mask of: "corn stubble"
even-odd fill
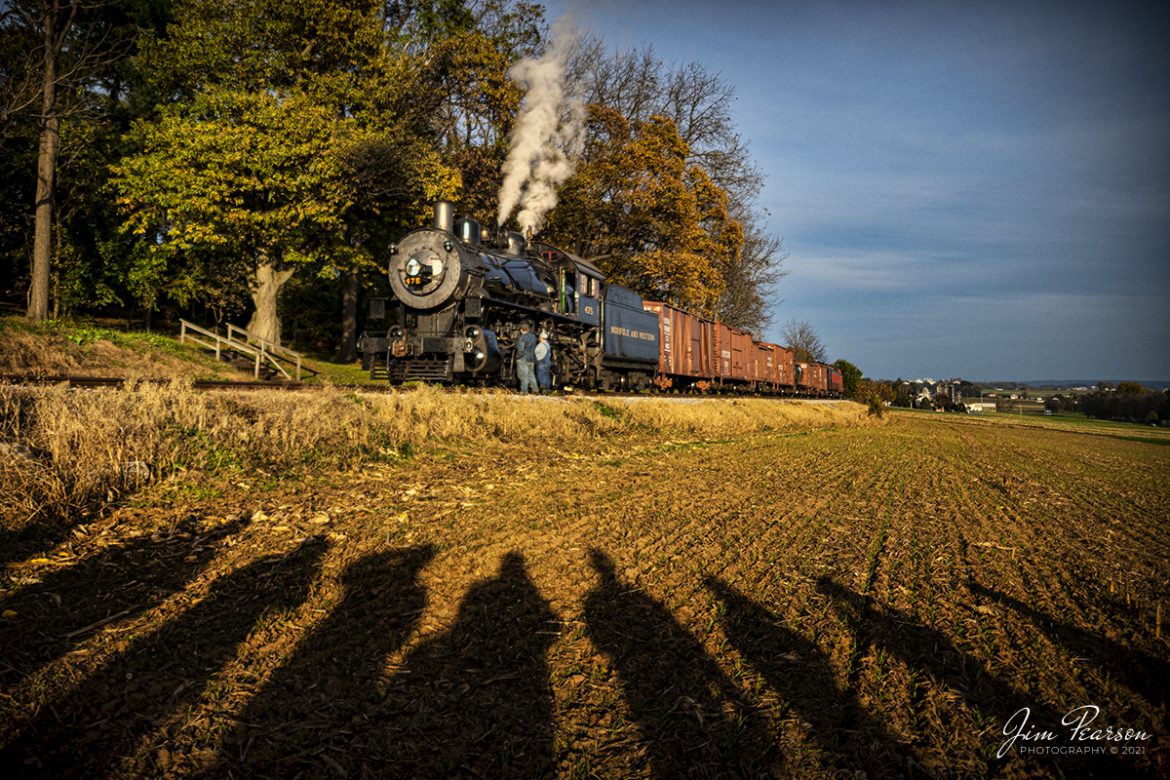
[[[1170,447],[1069,431],[1033,429],[922,415],[867,416],[865,406],[742,399],[542,399],[422,388],[396,393],[202,394],[177,384],[104,391],[0,387],[1,438],[33,453],[2,452],[4,531],[16,539],[1,592],[0,757],[27,770],[128,777],[244,775],[286,777],[1036,776],[1165,774],[1167,647],[1160,624],[1169,589]],[[1084,703],[1101,707],[1101,722],[1151,732],[1144,754],[1102,759],[997,755],[1007,718],[1027,706],[1037,728],[1053,729],[1065,712]]]

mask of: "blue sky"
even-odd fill
[[[651,47],[666,63],[700,62],[735,88],[733,118],[767,180],[760,204],[770,213],[769,230],[783,237],[788,275],[775,293],[773,341],[787,319],[809,320],[836,359],[844,356],[872,377],[1002,379],[1170,379],[1170,12],[1165,4],[1061,2],[740,2],[560,0],[546,3],[550,21],[568,9],[579,27],[598,35],[614,49]]]

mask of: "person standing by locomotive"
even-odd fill
[[[534,372],[534,366],[536,361],[535,350],[537,339],[531,332],[531,328],[528,322],[522,322],[520,326],[521,335],[517,340],[515,345],[516,365],[516,371],[519,384],[519,392],[523,394],[538,390],[536,379]]]
[[[551,392],[551,347],[548,341],[548,334],[542,330],[539,335],[539,341],[534,349],[535,361],[535,373],[539,391],[543,393]]]

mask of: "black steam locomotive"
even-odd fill
[[[520,233],[504,232],[492,240],[473,218],[455,219],[453,204],[441,200],[435,207],[433,227],[412,231],[391,249],[388,272],[393,296],[380,313],[387,326],[384,335],[364,333],[359,346],[373,378],[386,378],[394,385],[410,380],[466,384],[509,384],[515,380],[514,346],[523,321],[548,334],[553,350],[554,384],[605,389],[649,387],[659,362],[659,328],[657,315],[644,311],[640,295],[629,289],[606,282],[604,274],[592,263],[544,243],[529,243]]]

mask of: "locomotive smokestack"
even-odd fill
[[[453,232],[455,207],[452,202],[444,200],[437,200],[434,205],[434,228],[449,233]]]

